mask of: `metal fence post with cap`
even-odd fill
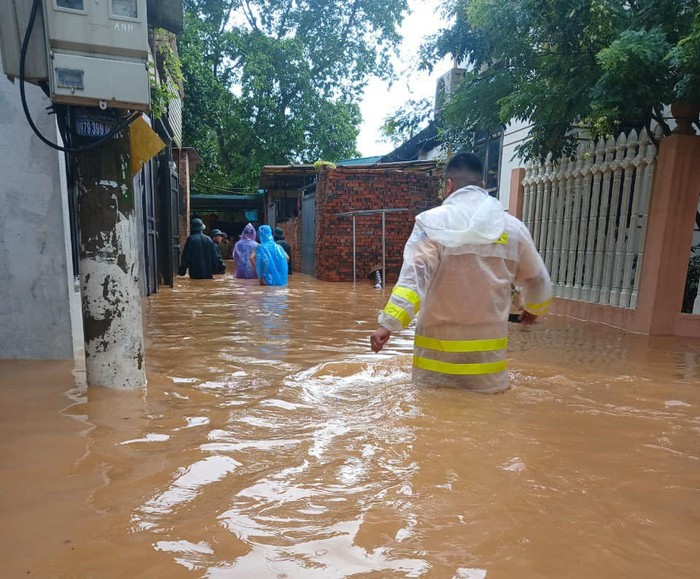
[[[357,284],[356,283],[356,216],[354,213],[352,216],[353,246],[353,285]]]
[[[382,286],[383,288],[385,283],[386,277],[386,216],[386,212],[383,211],[382,214]]]

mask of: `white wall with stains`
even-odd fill
[[[75,353],[70,308],[80,307],[75,294],[70,253],[66,195],[62,190],[65,179],[61,166],[63,155],[40,142],[29,126],[22,111],[18,83],[12,84],[4,75],[0,75],[0,359],[71,359]],[[55,117],[47,115],[46,108],[51,102],[37,86],[27,84],[26,91],[30,110],[37,125],[45,136],[56,142]],[[79,324],[80,314],[73,317]],[[78,326],[76,336],[83,331]]]

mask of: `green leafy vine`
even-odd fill
[[[161,68],[164,77],[159,80],[154,63],[149,63],[149,71],[151,91],[151,110],[154,118],[159,119],[167,112],[170,101],[179,97],[179,86],[184,79],[181,62],[168,39],[168,32],[160,28],[155,28],[154,34],[156,49],[160,58]]]

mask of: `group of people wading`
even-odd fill
[[[255,227],[248,222],[232,250],[228,247],[235,262],[234,277],[244,279],[259,279],[261,285],[286,285],[288,276],[291,271],[291,248],[284,238],[284,234],[281,228],[276,228],[273,232],[269,225],[261,225],[256,232]],[[184,276],[188,271],[192,279],[212,279],[214,275],[224,274],[226,269],[221,249],[226,236],[218,229],[214,229],[209,236],[204,234],[206,227],[201,219],[195,217],[191,222],[190,229],[191,233],[187,239],[180,260],[179,275]]]

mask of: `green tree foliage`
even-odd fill
[[[402,108],[386,118],[381,128],[381,132],[384,138],[396,145],[399,145],[417,134],[427,123],[433,115],[434,105],[429,99],[412,99],[405,103]]]
[[[426,68],[448,53],[468,64],[470,72],[444,110],[444,129],[449,140],[468,145],[476,131],[496,132],[512,118],[532,122],[531,138],[519,147],[519,153],[526,158],[544,158],[550,150],[556,155],[570,153],[576,145],[576,127],[585,128],[592,137],[611,134],[622,128],[649,126],[654,119],[668,132],[662,113],[663,106],[673,102],[700,103],[700,2],[696,0],[445,0],[444,8],[454,24],[434,37],[423,47],[422,56]]]
[[[198,149],[205,162],[195,179],[194,186],[198,191],[212,193],[240,188],[248,190],[255,188],[260,168],[265,165],[315,161],[320,158],[336,160],[353,156],[361,119],[357,101],[370,75],[387,76],[392,71],[388,60],[400,39],[396,29],[408,7],[406,0],[185,0],[185,29],[177,42],[184,75],[185,92],[184,131],[187,144]]]

